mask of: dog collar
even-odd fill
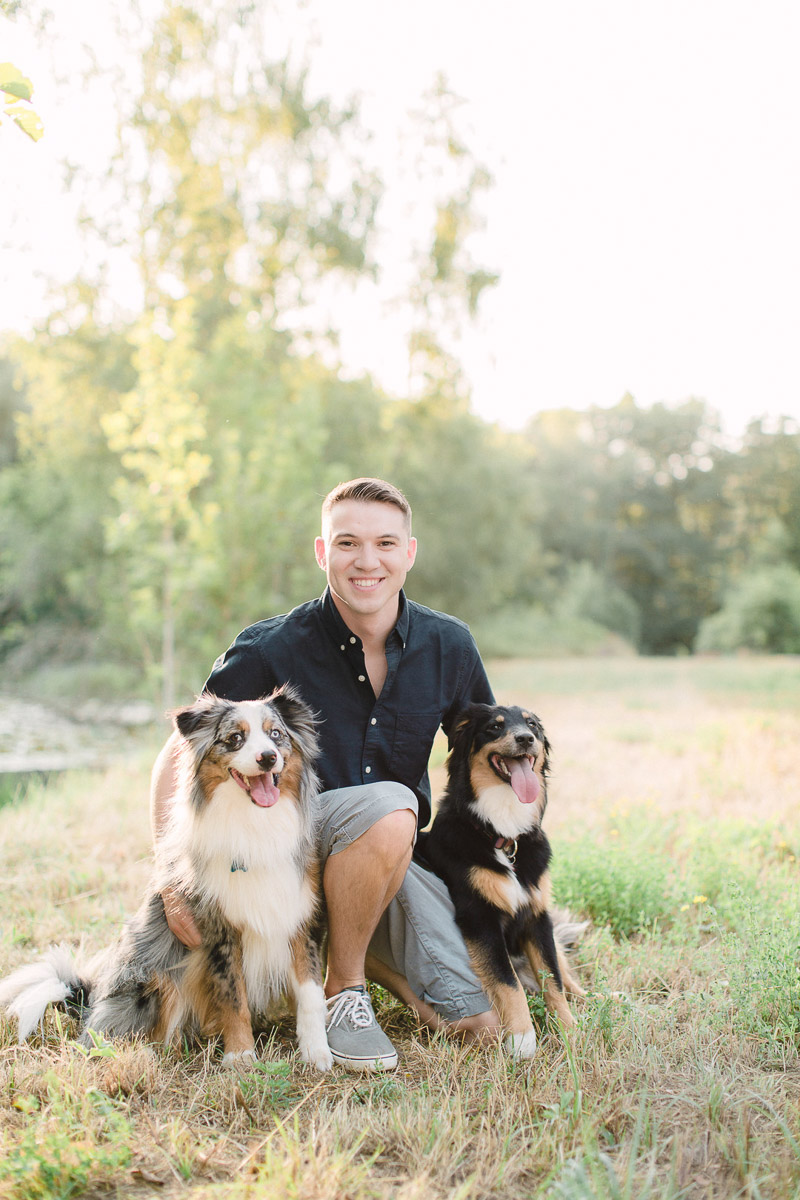
[[[511,865],[515,863],[518,846],[517,840],[498,836],[494,843],[495,849],[502,850],[506,855]]]

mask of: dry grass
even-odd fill
[[[555,848],[557,893],[595,921],[577,955],[581,979],[591,992],[569,1041],[546,1023],[536,998],[531,1001],[541,1029],[540,1051],[533,1063],[513,1064],[495,1048],[475,1052],[418,1031],[400,1005],[381,992],[377,997],[381,1019],[401,1051],[400,1070],[384,1077],[318,1076],[296,1062],[288,1022],[265,1032],[258,1066],[238,1077],[218,1070],[215,1047],[189,1045],[180,1054],[132,1043],[82,1054],[54,1014],[28,1046],[17,1047],[10,1023],[0,1024],[0,1196],[29,1200],[80,1195],[341,1198],[569,1197],[788,1197],[800,1195],[800,982],[798,977],[800,829],[793,800],[800,771],[800,670],[791,660],[502,664],[492,673],[501,697],[531,704],[542,715],[556,750],[548,825]],[[0,811],[0,868],[3,878],[0,972],[27,960],[52,941],[84,939],[91,950],[107,941],[137,901],[148,872],[147,755],[143,755],[112,775],[70,776]]]

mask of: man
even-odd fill
[[[245,629],[215,664],[204,690],[234,700],[258,698],[289,680],[321,715],[321,845],[329,937],[325,989],[329,1007],[328,1038],[334,1060],[351,1069],[392,1068],[398,1063],[394,1047],[375,1021],[365,984],[367,975],[410,1005],[425,1024],[475,1038],[500,1028],[498,1019],[474,974],[443,883],[410,861],[418,821],[423,828],[431,817],[427,763],[440,724],[448,734],[459,711],[470,701],[494,702],[476,645],[464,624],[406,599],[402,588],[416,555],[409,504],[402,492],[382,480],[364,478],[338,485],[322,505],[322,531],[315,544],[316,559],[328,579],[323,597]],[[154,770],[152,813],[156,838],[163,829],[173,788],[172,746],[168,742]],[[188,945],[199,945],[198,933],[176,895],[164,895],[170,927]]]

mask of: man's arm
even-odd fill
[[[158,756],[154,765],[151,777],[150,805],[151,825],[154,843],[161,839],[169,822],[177,784],[177,766],[178,734],[173,732]],[[201,938],[190,910],[178,892],[172,888],[164,888],[162,894],[167,922],[174,935],[190,949],[201,946]]]

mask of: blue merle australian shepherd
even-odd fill
[[[327,1043],[319,953],[319,869],[315,851],[315,800],[318,788],[313,766],[317,745],[313,714],[289,686],[262,700],[234,702],[207,696],[173,714],[179,737],[179,780],[168,827],[157,846],[153,884],[136,915],[126,924],[117,942],[83,968],[75,967],[68,952],[61,948],[18,970],[0,984],[0,1004],[18,1018],[20,1041],[33,1031],[52,1002],[80,1016],[84,1039],[88,1044],[91,1030],[106,1036],[139,1035],[169,1043],[187,1029],[222,1038],[225,1064],[234,1064],[256,1056],[252,1021],[285,992],[294,1005],[300,1057],[322,1071],[333,1064]],[[186,902],[203,940],[200,948],[188,949],[169,931],[161,892],[174,889]]]

